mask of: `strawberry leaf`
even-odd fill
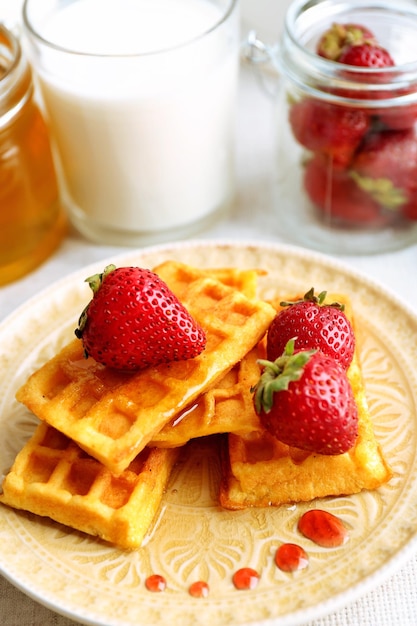
[[[116,265],[112,264],[107,265],[102,273],[98,273],[86,278],[84,282],[88,283],[95,296],[102,285],[103,282],[108,275],[116,269]],[[87,322],[89,303],[83,310],[79,318],[78,322],[78,326],[74,331],[77,338],[82,339],[83,332]],[[87,353],[84,354],[88,357]]]
[[[311,302],[320,306],[323,305],[328,291],[321,291],[317,297],[314,292],[315,291],[313,286],[309,291],[305,293],[302,299],[294,301],[284,301],[280,302],[280,306],[287,307],[304,302]],[[333,302],[333,303],[325,305],[335,308],[339,309],[340,311],[344,311],[345,305],[337,302]]]
[[[396,211],[407,202],[407,196],[403,188],[395,187],[392,181],[388,178],[374,178],[366,176],[362,176],[355,171],[351,171],[350,175],[360,189],[368,193],[375,201],[386,209]]]
[[[88,283],[94,294],[96,294],[100,288],[103,282],[108,275],[116,269],[116,265],[112,264],[107,265],[102,273],[98,273],[86,278],[84,282]]]
[[[274,401],[274,394],[288,389],[291,382],[299,380],[303,374],[305,365],[307,364],[311,357],[317,350],[309,350],[299,351],[294,354],[295,338],[288,340],[283,356],[278,357],[275,361],[261,360],[257,361],[264,369],[264,370],[257,384],[251,390],[254,394],[255,411],[259,414],[263,412],[267,413],[271,411]]]

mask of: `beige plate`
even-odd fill
[[[111,626],[135,626],[168,623],[183,626],[245,624],[299,624],[341,607],[379,583],[410,555],[416,544],[417,520],[416,402],[417,318],[378,285],[325,256],[289,247],[265,245],[195,242],[147,249],[108,260],[120,266],[132,264],[151,267],[172,257],[197,266],[231,266],[263,268],[269,272],[261,281],[262,296],[307,290],[311,287],[352,294],[368,395],[377,435],[396,473],[388,485],[376,492],[324,500],[294,507],[232,512],[222,511],[215,502],[220,470],[217,459],[203,442],[173,476],[158,520],[143,549],[129,554],[52,522],[0,506],[0,571],[23,591],[54,610],[83,623]],[[4,473],[34,427],[34,419],[13,399],[16,388],[72,335],[80,311],[90,296],[83,278],[104,268],[105,263],[88,267],[53,286],[21,307],[0,326],[0,470]],[[298,535],[296,525],[301,513],[309,507],[321,507],[341,517],[349,528],[350,541],[337,549],[323,549]],[[309,568],[294,574],[283,573],[274,566],[274,551],[283,541],[302,544],[310,556]],[[244,565],[257,569],[262,576],[257,589],[237,592],[232,583],[232,574]],[[153,594],[146,590],[144,580],[151,572],[165,575],[168,585],[164,593]],[[211,594],[205,600],[190,597],[188,587],[195,580],[208,580]]]

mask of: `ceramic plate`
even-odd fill
[[[158,518],[142,549],[128,553],[46,519],[0,506],[0,570],[8,579],[39,602],[81,623],[111,626],[135,626],[167,623],[185,626],[208,625],[277,624],[281,626],[309,621],[352,601],[379,583],[410,555],[416,544],[417,514],[416,407],[417,317],[378,285],[331,259],[320,255],[290,247],[266,245],[192,242],[151,248],[108,260],[119,265],[135,264],[150,267],[171,257],[200,267],[231,266],[264,268],[268,273],[259,280],[262,297],[314,288],[350,293],[353,303],[367,392],[378,438],[395,473],[391,481],[380,490],[289,507],[231,512],[220,509],[216,497],[220,471],[218,459],[203,442],[173,474]],[[72,275],[43,292],[19,309],[0,326],[0,470],[4,473],[36,425],[33,416],[13,399],[17,388],[37,368],[71,338],[79,314],[91,295],[83,278],[105,267],[103,262]],[[310,507],[324,508],[342,518],[349,530],[350,541],[342,547],[324,550],[298,534],[296,524],[303,511]],[[293,574],[284,573],[274,565],[274,552],[282,542],[300,543],[310,555],[309,568]],[[233,572],[247,565],[262,575],[256,589],[240,592],[232,585]],[[151,573],[163,574],[167,581],[166,591],[157,594],[147,591],[143,581]],[[211,588],[208,598],[194,599],[187,590],[195,580],[207,580]]]

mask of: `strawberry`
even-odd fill
[[[103,365],[122,370],[136,370],[161,363],[190,359],[201,353],[205,347],[206,339],[204,332],[164,282],[154,273],[149,270],[136,267],[125,267],[117,268],[113,265],[108,265],[102,274],[97,274],[86,279],[95,295],[82,313],[75,333],[82,341],[86,356],[90,356]]]
[[[388,109],[382,109],[377,112],[380,120],[388,129],[395,130],[409,130],[416,126],[417,118],[417,103],[401,106],[393,106]]]
[[[351,89],[346,89],[340,94],[345,97],[366,100],[382,100],[393,97],[391,93],[385,84],[390,82],[391,78],[387,71],[380,71],[386,68],[390,68],[394,66],[394,62],[389,52],[384,48],[378,44],[367,43],[351,46],[345,50],[338,60],[340,64],[346,66],[342,73],[352,83],[362,84],[362,88]],[[354,69],[354,67],[368,70],[372,69],[376,71],[367,71],[364,73]],[[373,113],[371,109],[368,109],[368,114]],[[369,89],[369,84],[373,85],[372,89]]]
[[[289,120],[294,137],[302,146],[312,151],[319,151],[332,157],[334,167],[346,167],[350,162],[356,150],[370,127],[370,118],[364,110],[347,107],[313,99],[306,98],[292,104],[289,113]]]
[[[413,129],[406,130],[383,130],[368,135],[352,162],[352,170],[351,174],[355,179],[358,185],[370,195],[382,206],[406,214],[406,208],[417,192],[417,131]]]
[[[353,45],[359,45],[365,42],[376,42],[375,38],[372,32],[366,27],[359,24],[346,23],[346,24],[334,23],[330,28],[326,30],[320,38],[316,50],[318,55],[333,61],[338,61],[341,55],[345,50]]]
[[[380,70],[394,66],[394,62],[389,52],[379,44],[366,42],[360,45],[353,45],[347,48],[339,58],[339,63],[351,67],[358,67],[378,70],[374,72],[367,72],[363,75],[357,71],[348,70],[348,67],[344,72],[353,82],[364,83],[368,84],[372,82],[374,86],[372,90],[366,89],[347,90],[342,94],[347,97],[370,100],[379,100],[392,97],[392,93],[387,90],[385,83],[391,81],[386,72],[381,72]],[[380,85],[381,89],[376,89],[374,85]],[[372,113],[369,109],[367,113]]]
[[[320,154],[316,154],[306,163],[303,182],[306,193],[318,212],[323,222],[330,226],[361,227],[366,226],[375,228],[385,226],[390,223],[396,216],[391,210],[383,210],[373,197],[358,185],[353,172],[346,170],[334,169],[330,160],[325,158]]]
[[[346,48],[339,57],[338,62],[344,64],[359,67],[367,67],[377,69],[395,66],[394,62],[389,52],[378,44],[365,42],[359,45],[352,45]]]
[[[355,338],[352,326],[344,312],[344,306],[339,303],[324,304],[327,291],[322,291],[317,297],[314,293],[314,287],[304,295],[303,299],[292,302],[281,302],[282,308],[278,313],[270,325],[267,335],[267,359],[273,361],[284,352],[287,342],[295,336],[297,348],[302,350],[319,349],[322,353],[335,359],[343,369],[347,369],[352,361],[355,348]]]
[[[417,219],[417,190],[410,195],[407,203],[402,207],[402,213],[406,219],[416,221]]]
[[[353,169],[363,176],[371,176],[375,178],[390,178],[397,187],[408,187],[417,186],[417,130],[412,129],[394,131],[382,129],[378,132],[369,133],[358,152],[352,164]]]
[[[274,361],[259,361],[264,370],[254,390],[254,407],[264,427],[282,443],[314,453],[329,455],[345,454],[354,444],[358,434],[358,413],[352,389],[344,369],[332,358],[325,355],[319,351],[294,351],[294,339],[287,343],[284,354]]]
[[[409,219],[416,220],[417,172],[415,153],[417,149],[417,105],[413,101],[413,87],[404,87],[394,92],[386,85],[392,81],[389,70],[395,63],[389,51],[383,47],[369,29],[359,24],[334,24],[320,38],[316,48],[317,54],[345,66],[340,75],[348,79],[345,85],[334,90],[335,95],[367,101],[365,109],[320,103],[298,110],[293,106],[289,116],[294,136],[299,143],[314,153],[306,165],[304,177],[305,191],[314,205],[321,220],[328,225],[347,227],[367,227],[377,228],[400,224]],[[378,101],[392,98],[393,106],[380,106]],[[331,107],[339,109],[339,119],[331,112]],[[376,70],[363,73],[362,68]]]

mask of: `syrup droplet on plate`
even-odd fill
[[[236,588],[240,590],[251,590],[256,588],[258,584],[260,577],[259,573],[255,570],[248,567],[237,570],[233,576],[233,583]]]
[[[309,564],[309,559],[307,554],[303,548],[297,544],[285,543],[278,548],[275,555],[275,562],[278,568],[286,572],[292,572],[306,568]]]
[[[202,581],[197,581],[190,585],[189,590],[190,595],[197,598],[204,598],[208,597],[209,593],[209,586],[206,582]]]
[[[148,590],[152,592],[161,592],[165,590],[167,585],[166,580],[163,576],[156,574],[150,576],[145,580],[145,585]]]
[[[349,539],[347,530],[342,521],[337,517],[326,511],[317,509],[308,511],[302,515],[298,523],[298,529],[303,535],[323,547],[336,547],[344,544]]]

